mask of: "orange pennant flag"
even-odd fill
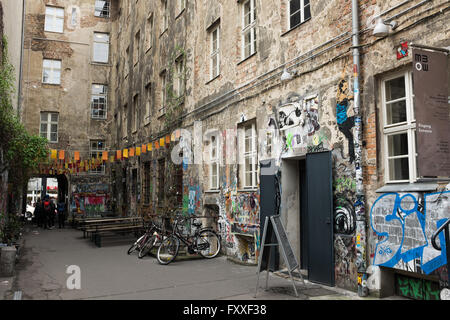
[[[103,151],[102,155],[102,159],[103,161],[107,161],[108,159],[108,152],[107,151]]]
[[[116,157],[119,161],[122,157],[122,153],[121,150],[117,150],[116,153]]]
[[[130,150],[129,155],[130,157],[134,157],[135,155],[135,148],[130,148],[129,152]]]
[[[75,161],[79,161],[80,159],[80,155],[79,151],[75,151],[74,154],[74,159]]]
[[[58,156],[59,160],[64,160],[65,158],[65,154],[64,150],[60,150],[59,153],[59,158]]]
[[[155,142],[155,148],[158,149],[159,149],[160,145],[159,146],[159,142],[157,139]]]
[[[170,144],[171,139],[170,135],[166,135],[165,139],[165,143],[168,144]]]
[[[145,144],[143,144],[142,147],[142,153],[146,153],[147,149],[147,145]]]

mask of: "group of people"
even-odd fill
[[[66,216],[65,215],[65,202],[59,202],[56,206],[52,199],[50,199],[49,195],[46,195],[42,201],[39,197],[36,204],[34,213],[37,225],[39,227],[46,229],[51,229],[55,228],[55,219],[57,216],[59,228],[64,228]]]

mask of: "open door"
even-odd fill
[[[314,282],[330,286],[334,286],[335,282],[334,265],[333,216],[332,172],[332,162],[331,151],[307,154],[306,161],[307,212],[307,226],[308,264],[308,280]]]

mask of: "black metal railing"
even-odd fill
[[[433,235],[431,239],[433,247],[437,250],[441,251],[442,250],[441,246],[437,244],[436,239],[440,233],[444,231],[445,247],[446,251],[447,267],[448,274],[447,283],[447,287],[450,288],[450,267],[449,263],[450,255],[450,233],[449,231],[450,219],[446,219],[448,220],[440,227],[439,227]]]

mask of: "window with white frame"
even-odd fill
[[[175,93],[177,97],[182,97],[184,93],[184,82],[185,78],[184,67],[184,56],[182,55],[176,59],[176,61],[175,65],[176,69],[175,72],[176,72],[174,84]]]
[[[61,82],[61,60],[45,59],[43,61],[43,69],[42,82],[48,84],[60,84]]]
[[[153,84],[149,83],[145,86],[145,100],[146,98],[145,105],[145,109],[144,124],[146,124],[150,123],[150,119],[152,111],[153,100],[152,99],[152,85]]]
[[[145,33],[145,49],[147,50],[151,48],[152,46],[153,28],[153,14],[152,14],[147,18],[146,22]]]
[[[250,189],[256,188],[257,184],[257,157],[256,134],[256,126],[254,122],[248,122],[243,124],[238,127],[238,130],[241,130],[239,137],[240,147],[239,145],[240,159],[240,164],[241,168],[238,173],[241,175],[240,182],[240,186],[245,189],[249,188]]]
[[[164,70],[160,75],[161,92],[160,107],[159,111],[159,115],[163,115],[165,112],[165,107],[166,103],[167,93],[166,82],[167,84],[166,77],[166,71]]]
[[[105,145],[105,141],[103,140],[91,140],[90,143],[90,158],[93,159],[101,159],[102,157],[102,152],[106,150]],[[98,166],[89,170],[90,173],[99,174],[104,173],[105,169],[105,166],[106,165],[102,164]]]
[[[218,135],[212,135],[210,139],[210,152],[209,156],[210,160],[209,171],[209,184],[210,190],[218,190],[219,188],[219,149],[220,151],[219,144],[219,140],[217,136]]]
[[[252,55],[256,52],[256,17],[255,0],[248,0],[242,3],[242,9],[242,60]]]
[[[382,97],[383,129],[383,140],[385,155],[385,181],[389,183],[396,182],[413,182],[417,179],[416,126],[414,113],[412,75],[412,71],[401,72],[382,79],[382,88],[381,93]]]
[[[94,84],[92,85],[91,94],[91,115],[92,119],[106,119],[107,111],[107,92],[108,86],[100,84]]]
[[[162,18],[161,33],[163,33],[166,29],[167,31],[168,25],[169,14],[168,5],[168,0],[162,0],[162,10],[163,10],[162,14]]]
[[[210,64],[210,79],[214,79],[216,77],[220,74],[220,26],[218,25],[210,32],[211,42]]]
[[[49,142],[56,143],[58,142],[58,128],[59,114],[54,112],[41,112],[40,117],[41,115],[40,122],[40,136],[46,138]]]
[[[135,66],[137,64],[139,60],[140,48],[140,30],[135,34],[134,47],[133,62]]]
[[[94,15],[97,17],[109,18],[110,16],[110,0],[95,0],[95,10]]]
[[[63,33],[64,25],[64,8],[53,7],[51,6],[46,6],[44,31],[51,32]]]
[[[102,33],[94,32],[93,53],[93,61],[95,62],[104,63],[108,63],[109,59],[109,34],[107,33]]]
[[[289,25],[290,29],[291,29],[311,18],[310,0],[289,0]]]

